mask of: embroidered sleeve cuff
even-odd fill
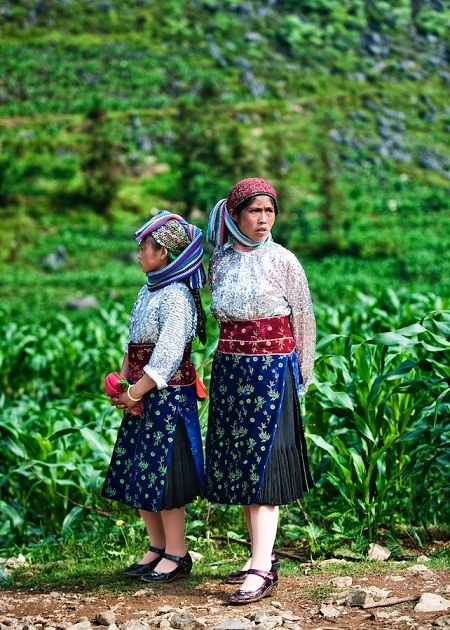
[[[149,377],[155,381],[158,390],[164,389],[168,386],[167,382],[156,372],[147,365],[143,367],[144,371]]]

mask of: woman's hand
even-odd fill
[[[123,410],[129,413],[137,404],[136,402],[131,400],[128,395],[126,391],[122,393],[111,397],[111,405],[116,407],[118,409]]]

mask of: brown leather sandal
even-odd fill
[[[247,570],[236,571],[232,572],[225,578],[224,583],[229,584],[242,584],[247,576]],[[271,572],[278,572],[280,567],[280,563],[278,558],[275,553],[272,553],[271,558],[272,565],[271,568]]]
[[[238,605],[256,602],[266,597],[275,592],[278,584],[278,572],[268,572],[255,569],[249,569],[247,573],[257,575],[263,578],[263,583],[258,589],[251,591],[240,589],[231,595],[228,602],[233,605]]]

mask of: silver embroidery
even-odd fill
[[[139,292],[129,318],[129,336],[126,346],[126,350],[129,343],[155,343],[156,345],[148,364],[149,370],[153,371],[167,383],[177,370],[182,358],[185,346],[195,338],[197,319],[197,314],[193,298],[187,286],[182,283],[177,282],[155,292],[150,292],[145,284]]]
[[[236,250],[229,244],[217,250],[212,257],[209,270],[209,279],[212,295],[211,312],[219,322],[260,319],[270,317],[289,315],[296,344],[299,366],[303,379],[300,394],[304,394],[312,378],[315,352],[316,328],[312,302],[308,284],[303,268],[293,253],[272,241],[250,251]]]

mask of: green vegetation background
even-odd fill
[[[319,341],[316,380],[303,404],[318,490],[301,505],[292,506],[283,513],[279,544],[302,545],[319,554],[343,546],[359,553],[382,532],[395,542],[398,526],[419,542],[418,527],[448,525],[448,382],[448,320],[450,217],[448,136],[450,128],[448,48],[449,2],[434,0],[305,0],[245,0],[95,2],[31,0],[0,4],[0,236],[1,344],[0,443],[5,456],[0,466],[0,536],[5,545],[37,545],[82,531],[87,520],[103,537],[106,526],[97,512],[112,514],[110,536],[117,542],[124,534],[116,524],[120,509],[102,504],[98,492],[119,419],[105,405],[101,392],[102,376],[119,365],[128,312],[143,278],[135,262],[134,230],[161,208],[179,212],[205,229],[209,210],[241,176],[264,176],[278,189],[281,211],[274,230],[275,239],[295,252],[306,270],[316,308]],[[243,528],[238,512],[198,503],[191,511],[188,532],[199,542]],[[207,348],[197,347],[195,359],[207,381],[217,330],[211,320]],[[92,309],[74,309],[76,300],[89,296],[95,301]],[[129,538],[137,526],[132,513],[126,516]]]

